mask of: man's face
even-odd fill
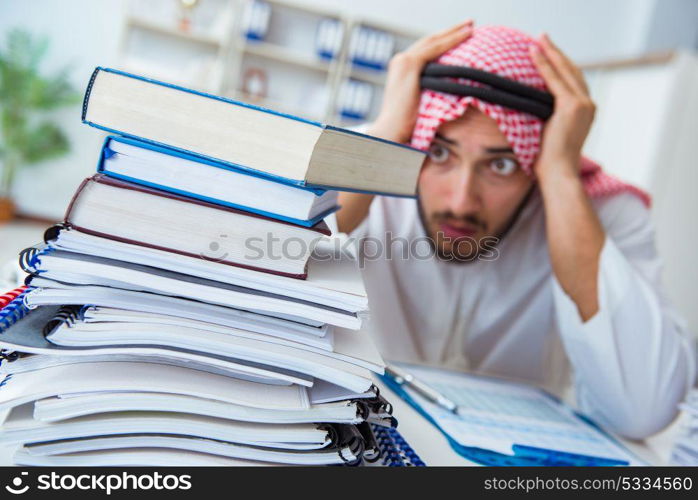
[[[501,236],[514,220],[532,187],[533,181],[521,168],[506,138],[499,129],[495,121],[471,106],[461,118],[444,124],[438,130],[419,178],[419,192],[421,215],[427,233],[436,243],[436,251],[443,257],[465,261],[472,260],[486,246],[493,247],[492,243],[484,243],[483,238]]]

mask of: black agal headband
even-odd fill
[[[554,101],[552,94],[545,92],[498,75],[470,67],[429,63],[425,67],[421,75],[420,82],[422,88],[461,96],[471,96],[495,104],[534,115],[546,121],[553,113]],[[470,86],[453,81],[449,78],[462,78],[488,85],[488,88]]]

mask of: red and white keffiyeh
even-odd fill
[[[423,150],[428,149],[440,125],[458,118],[464,114],[468,106],[472,105],[497,122],[499,128],[506,137],[525,172],[533,176],[533,164],[540,150],[543,122],[537,117],[527,113],[510,109],[469,96],[458,96],[425,89],[421,95],[418,117],[411,141],[413,147]],[[529,46],[536,43],[533,38],[513,28],[497,26],[476,27],[466,41],[443,54],[436,62],[443,64],[466,66],[486,71],[541,90],[546,90],[545,83],[529,55]],[[582,156],[580,175],[586,191],[590,197],[603,197],[625,192],[630,192],[640,197],[646,206],[650,206],[650,197],[646,192],[604,172],[598,164]],[[457,79],[459,83],[474,86],[483,86],[483,84],[465,79]]]

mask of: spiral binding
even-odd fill
[[[1,366],[3,362],[10,362],[14,361],[20,357],[20,353],[16,351],[12,351],[8,349],[0,349],[0,364]]]
[[[25,286],[22,286],[0,296],[0,318],[4,318],[3,311],[12,303],[19,298],[18,302],[23,305],[25,295],[33,290]],[[7,349],[0,349],[0,366],[4,362],[11,362],[15,360],[20,356],[19,352],[14,351]],[[6,327],[1,327],[0,330],[2,330]]]
[[[426,465],[395,428],[385,427],[371,424],[373,430],[380,449],[383,454],[382,464],[392,467],[409,466],[423,467]]]
[[[2,309],[14,300],[18,296],[22,294],[22,292],[26,290],[27,286],[21,286],[7,293],[0,296],[0,310]]]
[[[34,289],[32,288],[28,288],[14,298],[15,299],[0,310],[0,334],[15,323],[25,317],[30,310],[24,306],[24,299],[25,295]]]
[[[67,325],[68,327],[72,327],[78,322],[84,320],[83,307],[79,305],[66,305],[61,307],[51,319],[45,324],[43,331],[44,336],[49,335],[54,329],[63,324]]]
[[[61,231],[68,230],[70,227],[70,225],[66,223],[57,223],[47,229],[44,233],[44,242],[47,244],[57,239]]]
[[[324,423],[318,425],[318,429],[326,431],[331,442],[336,446],[338,455],[345,465],[353,466],[361,463],[364,450],[364,442],[362,437],[354,425],[347,425]],[[345,447],[349,448],[351,454],[357,458],[353,461],[344,456],[342,452]]]
[[[370,410],[368,406],[364,402],[360,400],[356,400],[355,402],[357,410],[357,417],[361,419],[361,421],[364,421],[368,419],[370,415]]]
[[[30,247],[21,251],[19,255],[19,264],[22,269],[27,273],[32,275],[37,273],[36,265],[37,261],[37,257],[44,249],[35,247]]]
[[[370,410],[375,413],[386,413],[392,415],[393,411],[393,406],[382,396],[378,393],[374,398],[370,398],[363,400],[366,405]]]

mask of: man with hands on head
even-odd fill
[[[665,297],[660,280],[661,262],[656,252],[647,194],[604,173],[598,165],[580,154],[596,111],[581,71],[544,35],[536,39],[506,27],[474,27],[470,21],[420,40],[391,60],[381,112],[366,133],[413,146],[428,152],[419,180],[417,200],[341,192],[338,228],[382,253],[363,260],[371,311],[369,325],[385,356],[392,360],[420,362],[517,379],[540,385],[559,394],[573,384],[579,408],[604,426],[630,438],[645,438],[669,424],[695,377],[695,359],[689,334]],[[458,95],[420,88],[420,74],[429,62],[478,69],[551,94],[555,102],[548,120],[471,94]],[[400,246],[428,237],[430,254],[414,244],[409,251]],[[459,78],[458,84],[487,89],[486,83]]]

